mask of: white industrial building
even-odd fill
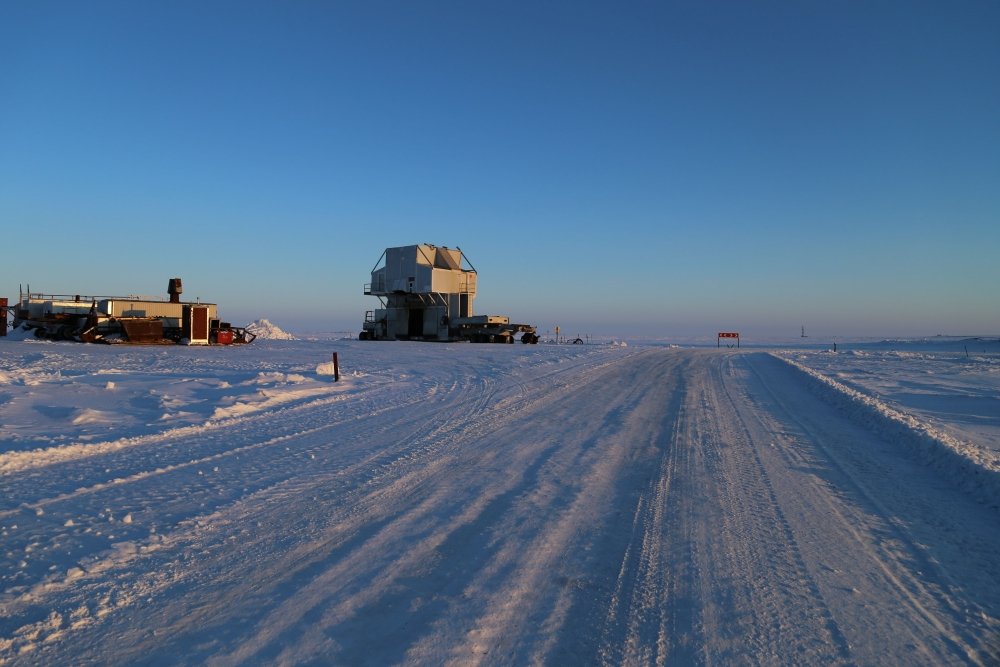
[[[475,316],[474,301],[477,290],[477,272],[459,248],[440,247],[429,244],[419,244],[386,249],[371,273],[371,282],[365,285],[364,294],[379,297],[381,308],[367,312],[361,338],[377,340],[411,339],[430,340],[471,340],[475,342],[513,342],[514,333],[522,333],[523,342],[534,342],[534,326],[511,324],[506,316]]]

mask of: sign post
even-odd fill
[[[725,338],[729,339],[736,338],[737,348],[741,347],[740,346],[740,336],[739,332],[719,332],[717,339],[717,347],[721,347],[721,339]],[[727,347],[729,346],[727,343]]]

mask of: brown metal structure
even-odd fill
[[[180,278],[171,278],[168,283],[168,294],[170,303],[180,303],[180,296],[183,292],[182,286],[182,282]]]
[[[131,319],[133,320],[122,321],[121,326],[126,338],[130,343],[141,344],[160,344],[165,342],[162,320],[154,319]]]
[[[32,330],[37,337],[95,343],[109,343],[226,345],[252,342],[257,336],[241,327],[235,327],[218,319],[216,304],[182,302],[179,295],[183,292],[181,278],[171,278],[168,283],[168,298],[129,296],[122,297],[106,296],[58,295],[22,292],[15,313],[14,326]]]

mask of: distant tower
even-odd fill
[[[805,333],[804,326],[802,326],[801,331],[801,337],[804,338],[808,336]]]

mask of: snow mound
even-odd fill
[[[87,408],[80,410],[73,416],[72,421],[73,425],[96,424],[108,424],[113,423],[118,418],[116,413]]]
[[[246,330],[261,339],[276,340],[296,340],[295,336],[286,332],[268,320],[262,318],[251,323],[246,326]]]
[[[6,335],[5,340],[10,341],[37,340],[34,330],[20,325],[19,327],[11,329]]]

